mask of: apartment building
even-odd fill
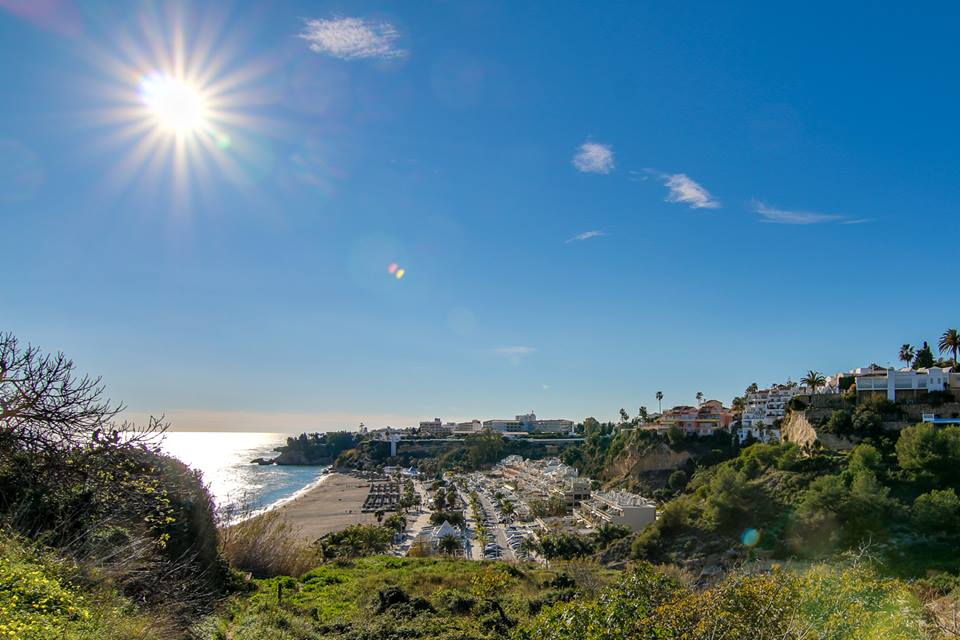
[[[658,430],[668,430],[673,427],[677,427],[689,435],[708,436],[721,429],[728,429],[733,419],[733,415],[731,411],[723,406],[719,400],[708,400],[698,407],[686,406],[680,406],[664,411],[659,420]]]
[[[748,394],[745,399],[745,406],[741,419],[741,423],[744,428],[759,428],[770,427],[784,418],[788,403],[799,394],[806,392],[806,388],[801,387],[794,383],[777,385],[765,389],[761,389]]]
[[[577,514],[583,519],[598,527],[604,524],[609,524],[627,526],[633,531],[639,531],[656,520],[656,507],[653,502],[636,494],[620,491],[612,492],[594,492],[590,499],[583,501],[577,509]]]

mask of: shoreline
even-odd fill
[[[352,475],[339,472],[326,472],[313,483],[288,499],[282,504],[275,504],[268,510],[278,512],[280,517],[296,530],[297,535],[312,542],[329,533],[341,530],[355,524],[376,524],[376,516],[372,513],[362,513],[361,509],[369,490],[370,482]]]

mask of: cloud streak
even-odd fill
[[[602,231],[596,230],[591,230],[576,235],[565,241],[565,243],[569,243],[588,240],[588,239],[607,236],[608,234]]]
[[[614,155],[611,145],[589,142],[585,142],[579,146],[577,151],[572,160],[573,165],[579,172],[590,173],[608,174],[615,168]]]
[[[871,221],[867,219],[850,219],[845,216],[798,210],[788,210],[770,206],[759,200],[752,201],[754,211],[761,216],[761,222],[777,224],[806,225],[828,223],[851,224],[861,224]]]
[[[694,209],[715,209],[720,207],[720,203],[701,185],[684,173],[666,174],[655,172],[668,189],[667,202],[685,204]]]
[[[345,60],[370,59],[392,59],[407,56],[407,51],[395,46],[400,34],[389,22],[374,22],[354,17],[326,19],[306,19],[305,30],[298,36],[308,42],[311,51]]]

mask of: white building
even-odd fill
[[[451,525],[448,521],[444,521],[441,525],[432,527],[426,527],[417,535],[413,541],[412,546],[428,549],[433,553],[437,553],[440,540],[448,536],[452,536],[460,542],[461,549],[456,555],[462,555],[465,541],[463,531],[460,529]]]
[[[930,392],[947,390],[951,378],[949,369],[937,367],[914,369],[902,369],[886,368],[873,364],[868,367],[858,368],[850,372],[855,379],[858,398],[878,395],[883,396],[892,401],[905,398],[914,398]]]
[[[547,433],[574,434],[574,421],[563,419],[537,419],[536,413],[531,413],[518,415],[513,419],[492,419],[484,422],[484,427],[500,433]]]
[[[454,435],[468,435],[481,432],[483,430],[484,426],[482,422],[478,420],[474,420],[472,421],[461,422],[455,424],[453,430]]]
[[[549,458],[542,460],[526,460],[517,455],[511,455],[500,462],[499,469],[505,479],[514,481],[522,492],[546,498],[553,496],[561,497],[569,509],[591,496],[591,483],[588,478],[580,478],[577,469],[563,463],[557,458]]]
[[[741,418],[742,427],[755,429],[769,427],[784,418],[788,403],[796,396],[808,390],[795,384],[782,384],[747,394],[745,401],[745,406]]]
[[[421,433],[437,437],[444,437],[449,435],[454,432],[456,425],[453,423],[443,423],[440,418],[436,418],[432,421],[421,421],[419,424],[419,429]]]
[[[604,524],[610,524],[627,526],[633,531],[639,531],[656,520],[656,507],[653,502],[636,494],[620,491],[613,492],[595,492],[590,499],[581,503],[578,509],[578,515],[589,522],[598,527]]]

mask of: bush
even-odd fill
[[[131,604],[108,587],[92,585],[95,576],[86,576],[80,566],[39,550],[4,534],[0,534],[0,638],[7,640],[127,640],[131,638],[154,640],[177,637],[176,627],[170,619],[158,613],[147,614],[136,610]]]

